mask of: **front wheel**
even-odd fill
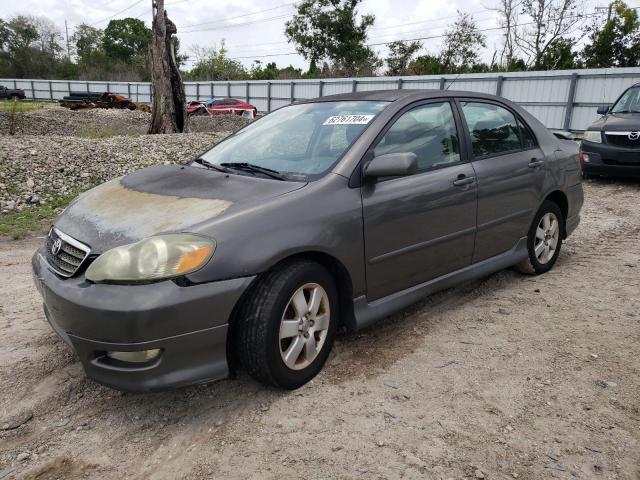
[[[320,264],[305,260],[286,264],[266,274],[252,292],[239,312],[236,342],[237,354],[242,364],[252,376],[263,383],[287,389],[295,389],[307,383],[320,371],[330,352],[338,321],[338,304],[335,284],[329,272]]]
[[[541,274],[550,270],[555,263],[559,255],[561,249],[564,229],[564,217],[561,210],[555,202],[545,201],[536,215],[529,231],[527,241],[528,258],[517,265],[516,268],[524,273],[535,274]]]

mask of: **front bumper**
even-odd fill
[[[596,143],[583,141],[581,144],[581,150],[589,156],[588,161],[582,162],[582,168],[585,173],[590,174],[614,176],[640,177],[640,150],[635,150],[619,147],[609,145],[605,143],[600,144]]]
[[[81,275],[67,279],[57,276],[48,266],[40,251],[33,256],[32,263],[35,283],[43,297],[45,314],[54,331],[77,353],[87,375],[99,382],[118,389],[130,391],[152,391],[217,380],[228,376],[227,349],[228,322],[234,306],[255,277],[248,277],[183,287],[172,281],[166,281],[144,285],[119,285],[91,284]],[[150,363],[139,364],[116,362],[106,356],[107,351],[135,351],[161,349],[160,355]]]

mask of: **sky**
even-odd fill
[[[169,16],[177,26],[182,50],[192,57],[185,67],[190,68],[194,63],[193,46],[207,47],[219,46],[224,39],[230,57],[237,59],[249,67],[255,59],[265,62],[275,61],[280,68],[290,65],[306,69],[308,64],[285,39],[284,24],[296,12],[293,0],[165,0],[165,7]],[[496,0],[363,0],[358,10],[360,14],[373,14],[377,19],[370,30],[368,43],[384,57],[387,52],[386,46],[377,44],[398,40],[440,36],[454,20],[458,9],[473,14],[480,29],[497,28],[497,14],[490,9],[497,4]],[[64,36],[66,19],[71,37],[75,26],[84,22],[103,29],[111,18],[137,17],[151,25],[151,0],[23,0],[19,2],[5,2],[1,14],[4,19],[21,14],[46,16],[59,27]],[[487,47],[482,54],[483,61],[490,61],[492,52],[500,46],[500,30],[486,31]],[[439,52],[442,38],[432,38],[423,41],[424,51],[431,53]],[[597,0],[588,0],[580,6],[582,11],[592,12]],[[637,2],[628,2],[631,6]]]

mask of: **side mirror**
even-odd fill
[[[609,107],[608,105],[605,105],[598,107],[597,112],[600,115],[606,115],[609,111]]]
[[[377,177],[394,176],[406,176],[411,175],[417,172],[417,157],[415,153],[391,153],[375,157],[365,166],[364,173],[365,177],[373,178]]]

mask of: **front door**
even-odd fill
[[[388,153],[415,153],[418,160],[418,173],[407,177],[380,178],[375,181],[366,180],[361,188],[363,207],[367,292],[368,301],[372,301],[469,265],[472,257],[476,220],[476,190],[474,169],[461,150],[459,131],[453,108],[449,101],[436,101],[410,107],[399,113],[394,121],[382,132],[365,159]]]

